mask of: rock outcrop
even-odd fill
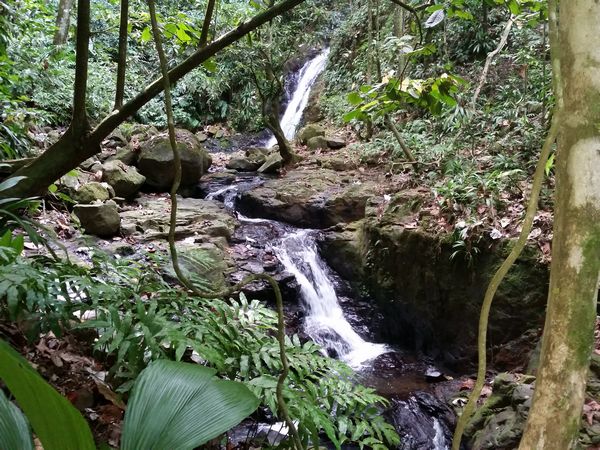
[[[145,176],[141,175],[135,167],[126,165],[126,164],[119,160],[111,160],[113,161],[108,161],[103,164],[103,180],[113,188],[117,197],[121,197],[127,199],[133,198],[141,188],[146,180]]]

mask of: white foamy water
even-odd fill
[[[318,254],[315,241],[308,230],[299,230],[285,236],[274,250],[287,271],[294,275],[300,286],[306,314],[305,321],[305,331],[316,343],[320,345],[332,356],[338,357],[354,368],[359,368],[366,362],[390,350],[385,345],[368,342],[358,335],[346,319],[341,308],[332,282],[327,271],[327,266]]]
[[[308,102],[311,89],[318,77],[325,68],[330,49],[328,48],[307,62],[300,70],[298,82],[291,99],[280,121],[282,129],[287,139],[294,138],[296,131]],[[273,135],[265,145],[270,148],[278,143]]]

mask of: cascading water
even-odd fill
[[[296,131],[308,102],[311,89],[316,80],[325,67],[330,50],[331,49],[327,48],[304,65],[301,69],[298,76],[298,82],[291,99],[280,121],[282,129],[287,139],[292,139],[295,135]],[[273,135],[265,145],[269,148],[276,145],[277,141]]]
[[[302,299],[304,303],[306,315],[304,325],[306,333],[327,352],[329,356],[338,357],[348,363],[352,368],[359,368],[364,363],[390,350],[384,345],[367,342],[359,336],[345,318],[341,308],[326,264],[320,257],[317,250],[315,241],[311,234],[310,230],[297,230],[285,235],[279,244],[274,247],[275,252],[287,271],[294,275],[300,286]]]

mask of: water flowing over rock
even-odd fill
[[[327,48],[304,65],[300,71],[298,83],[282,117],[280,123],[285,136],[288,140],[294,137],[309,99],[311,87],[325,67],[329,53],[329,48]],[[276,141],[275,137],[271,137],[266,146],[271,147],[275,145]]]

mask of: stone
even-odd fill
[[[342,277],[347,280],[355,283],[362,279],[364,275],[364,260],[360,246],[360,235],[362,232],[362,221],[358,221],[347,225],[341,230],[329,231],[321,235],[318,241],[320,253],[326,262]]]
[[[256,170],[260,173],[274,173],[278,171],[283,165],[283,159],[279,153],[273,153],[267,157],[264,163]]]
[[[128,147],[123,147],[117,150],[115,154],[107,159],[107,161],[112,161],[117,160],[122,162],[127,165],[134,165],[137,161],[138,154],[131,149],[132,148]]]
[[[73,211],[79,220],[86,233],[95,235],[101,237],[111,237],[118,233],[120,228],[120,217],[118,211],[117,204],[111,199],[104,203],[95,203],[86,205],[80,204],[75,206]]]
[[[316,136],[309,139],[308,140],[306,144],[308,149],[313,150],[327,149],[328,147],[328,143],[327,139],[323,136]]]
[[[129,166],[118,160],[114,160],[112,161],[107,161],[103,166],[103,180],[113,187],[116,196],[128,199],[134,197],[138,192],[146,180],[146,177],[140,174],[135,167]]]
[[[243,214],[273,219],[287,222],[300,227],[325,228],[341,223],[359,220],[365,216],[365,206],[368,198],[376,193],[377,187],[374,183],[367,183],[343,185],[340,181],[339,173],[321,168],[295,171],[289,173],[284,177],[268,180],[262,185],[241,193],[238,203],[240,209]]]
[[[229,160],[226,165],[226,168],[235,170],[243,172],[252,172],[257,170],[263,165],[267,158],[263,155],[259,155],[262,156],[258,158],[250,157],[234,157]]]
[[[138,164],[139,172],[146,177],[146,184],[157,191],[168,191],[173,183],[174,174],[173,156],[167,133],[161,133],[142,144]],[[182,186],[196,185],[202,175],[207,172],[212,162],[211,158],[194,134],[186,130],[178,129],[176,133],[178,147],[181,156],[182,178],[181,182]]]
[[[306,145],[310,139],[319,136],[325,136],[325,129],[323,126],[316,124],[309,124],[300,130],[297,136],[298,139],[301,143]]]
[[[245,150],[245,155],[250,158],[265,158],[271,154],[272,153],[273,153],[272,149],[267,148],[263,147],[250,147]]]
[[[332,149],[340,149],[346,146],[347,144],[345,140],[341,138],[333,136],[326,136],[326,138],[327,146]]]
[[[202,132],[197,132],[196,135],[195,135],[198,140],[202,143],[208,140],[208,135]]]
[[[81,186],[74,194],[74,200],[81,204],[88,204],[93,203],[98,200],[102,202],[106,201],[111,197],[109,191],[106,186],[101,183],[97,182],[90,182]]]

